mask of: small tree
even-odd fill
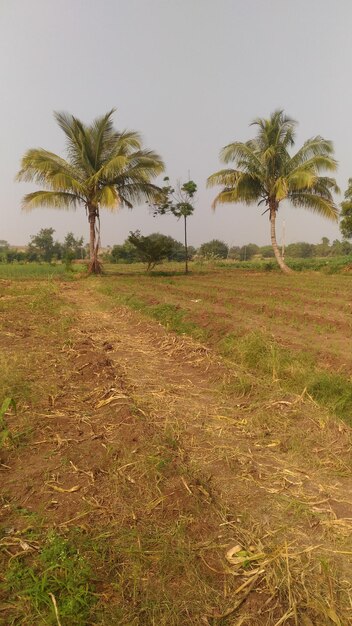
[[[348,183],[348,187],[344,195],[345,200],[341,204],[341,209],[340,218],[341,216],[340,225],[340,230],[345,239],[352,239],[352,178],[349,178]]]
[[[240,250],[241,250],[240,246],[231,246],[229,249],[227,257],[229,259],[238,261],[239,259],[240,261]]]
[[[298,242],[291,244],[287,245],[286,250],[286,256],[289,258],[310,258],[314,256],[315,246],[312,244],[305,242]]]
[[[147,272],[152,269],[163,260],[168,257],[172,249],[172,239],[164,235],[157,233],[147,236],[142,236],[138,230],[130,233],[128,240],[135,248],[139,258],[143,262],[147,264]]]
[[[259,251],[259,247],[255,244],[250,243],[241,247],[240,252],[240,260],[243,261],[247,261],[252,259]]]
[[[75,238],[72,232],[68,232],[65,238],[62,246],[63,256],[67,261],[71,261],[74,259],[81,259],[85,258],[86,252],[83,243],[83,237],[79,238]]]
[[[55,231],[53,228],[42,228],[37,235],[31,236],[31,240],[29,246],[28,253],[35,252],[37,258],[39,257],[43,260],[47,262],[51,262],[54,255],[61,256],[61,247],[58,242],[54,242],[53,235]]]
[[[350,255],[352,251],[352,245],[349,241],[345,240],[341,241],[335,239],[332,243],[330,251],[331,256],[343,256]]]
[[[188,265],[189,255],[187,237],[187,218],[193,214],[194,208],[192,201],[197,190],[197,186],[195,182],[191,180],[182,185],[179,183],[176,190],[169,184],[169,178],[165,176],[164,180],[166,184],[161,190],[160,197],[151,205],[154,211],[154,215],[172,214],[179,219],[183,217],[184,223],[184,236],[185,258],[185,273],[188,274]]]
[[[224,259],[227,258],[229,249],[225,242],[215,239],[208,242],[202,244],[199,249],[199,255],[206,257],[216,257]]]
[[[267,245],[269,246],[264,246],[260,247],[259,252],[264,259],[270,258],[274,258],[274,252],[272,246],[271,246]]]
[[[120,263],[118,262],[127,263],[131,263],[135,262],[139,259],[136,248],[128,239],[121,245],[114,245],[111,251],[111,261],[114,263]]]
[[[5,262],[7,261],[7,257],[9,250],[9,243],[5,240],[0,240],[0,262]]]
[[[321,241],[321,243],[315,245],[315,254],[316,256],[325,257],[329,256],[331,252],[330,243],[329,239],[327,237],[323,237]]]

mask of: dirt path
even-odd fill
[[[98,348],[109,347],[109,357],[123,373],[136,403],[147,413],[152,422],[165,429],[170,428],[179,434],[195,462],[200,462],[229,496],[232,487],[225,482],[233,482],[234,475],[239,478],[233,466],[228,474],[228,466],[235,461],[247,466],[248,474],[260,475],[260,490],[268,480],[271,486],[270,494],[275,493],[274,484],[280,484],[279,493],[287,491],[294,497],[296,484],[300,487],[299,497],[305,496],[311,501],[316,492],[320,501],[324,490],[325,505],[331,506],[333,514],[339,517],[337,502],[344,503],[339,512],[352,519],[352,498],[346,497],[352,484],[352,469],[350,465],[350,449],[349,430],[344,424],[332,421],[324,424],[316,419],[319,414],[308,400],[306,404],[294,398],[286,399],[279,395],[278,401],[269,394],[270,402],[262,390],[246,399],[239,393],[227,393],[226,384],[238,374],[205,347],[186,337],[178,337],[169,333],[159,324],[151,322],[124,307],[108,309],[106,300],[97,290],[86,285],[77,298],[76,285],[68,285],[64,296],[79,304],[79,333],[88,335]],[[300,433],[304,427],[306,445],[312,445],[310,459],[300,450],[288,450],[287,440],[292,434],[290,426]],[[330,429],[335,442],[333,449],[327,433]],[[255,479],[250,486],[252,495],[256,494]],[[325,447],[319,448],[322,430]],[[289,425],[293,417],[296,423]]]
[[[138,575],[139,597],[149,594],[155,583],[179,608],[178,617],[148,621],[131,591],[131,616],[114,622],[111,614],[88,624],[230,624],[272,626],[279,624],[352,624],[343,608],[344,623],[334,620],[337,600],[344,605],[351,587],[350,573],[352,516],[350,434],[345,424],[323,418],[320,411],[308,399],[283,396],[278,388],[263,389],[259,381],[253,380],[251,389],[243,393],[243,374],[188,337],[176,337],[161,326],[123,307],[113,307],[108,298],[98,293],[99,282],[84,281],[63,284],[60,295],[74,313],[75,321],[62,351],[65,361],[53,359],[53,367],[60,381],[60,391],[52,397],[46,410],[36,416],[37,429],[30,447],[2,459],[11,493],[5,508],[9,523],[25,527],[29,518],[20,520],[16,512],[20,507],[41,516],[44,524],[65,531],[76,525],[84,530],[108,526],[126,560],[126,545],[137,546],[146,570]],[[103,565],[97,570],[103,597],[109,597],[112,605],[126,605],[126,596],[119,597]],[[163,557],[167,592],[163,588],[160,570]],[[182,528],[182,550],[189,550],[181,563],[179,536]],[[332,563],[324,573],[321,568],[321,557]],[[236,546],[232,561],[225,557],[230,546]],[[132,570],[126,573],[125,586],[131,584]],[[173,584],[180,592],[174,599]]]
[[[267,397],[263,390],[254,391],[248,400],[237,391],[232,391],[231,381],[237,380],[237,374],[203,347],[188,339],[174,336],[158,325],[125,308],[107,308],[107,303],[97,290],[86,285],[78,300],[74,285],[67,288],[65,296],[79,302],[81,326],[97,346],[110,346],[109,355],[115,366],[123,370],[125,380],[137,409],[153,427],[177,442],[178,456],[187,466],[178,486],[184,489],[181,500],[199,497],[216,507],[220,518],[219,531],[229,524],[232,532],[220,536],[230,540],[231,533],[261,546],[264,535],[275,536],[276,545],[283,541],[292,542],[293,550],[324,546],[330,554],[336,549],[335,542],[344,542],[352,529],[352,482],[350,458],[350,440],[347,426],[334,422],[322,422],[316,409],[311,403],[279,395],[273,399],[271,390]],[[217,570],[220,564],[217,558],[211,566]],[[100,321],[96,325],[96,313]]]

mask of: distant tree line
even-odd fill
[[[69,263],[76,259],[85,259],[87,255],[87,250],[83,242],[83,237],[77,239],[71,232],[67,233],[63,243],[54,240],[55,229],[51,228],[42,228],[37,235],[32,236],[28,245],[25,250],[18,250],[10,246],[8,242],[4,240],[0,240],[0,262],[10,263],[17,262],[45,262],[62,261]]]
[[[187,252],[184,244],[169,236],[159,233],[153,233],[148,236],[141,235],[140,231],[132,232],[124,243],[112,247],[103,255],[106,262],[127,264],[139,262],[146,263],[148,271],[164,260],[180,262],[186,262],[186,255],[189,260],[208,260],[227,259],[237,261],[248,261],[254,258],[261,259],[275,258],[272,246],[261,246],[251,243],[241,246],[229,246],[223,241],[216,239],[204,243],[197,248],[193,246],[188,246]],[[49,262],[60,261],[66,263],[70,263],[75,260],[87,259],[89,255],[88,246],[84,246],[83,237],[77,238],[69,231],[62,243],[54,239],[54,228],[42,228],[38,234],[31,237],[28,245],[25,250],[18,250],[14,248],[5,240],[0,240],[0,262],[4,263],[23,262]],[[285,258],[313,258],[347,256],[352,254],[352,243],[346,240],[335,240],[331,242],[327,237],[323,237],[320,243],[316,244],[305,242],[290,243],[282,252]]]
[[[105,255],[105,260],[114,263],[126,263],[145,262],[150,269],[163,260],[174,261],[184,261],[186,257],[185,246],[171,237],[158,233],[154,233],[148,236],[142,236],[138,230],[129,236],[123,244],[113,246],[110,252]],[[242,246],[229,246],[221,240],[214,239],[201,245],[198,249],[192,246],[188,246],[188,257],[192,260],[206,260],[227,259],[239,261],[248,261],[255,257],[265,259],[274,258],[274,252],[272,246],[259,246],[251,242]],[[284,253],[285,258],[304,258],[346,256],[352,254],[352,244],[346,240],[340,241],[335,239],[331,244],[327,237],[323,237],[321,243],[315,244],[304,242],[293,243],[286,246]]]

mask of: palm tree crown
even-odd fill
[[[55,113],[55,117],[67,140],[67,160],[42,148],[28,150],[22,159],[18,180],[38,183],[43,189],[26,195],[23,200],[23,208],[28,210],[41,206],[57,208],[74,209],[80,204],[85,206],[90,224],[90,249],[91,271],[99,271],[98,255],[99,235],[97,228],[100,206],[113,211],[120,206],[131,207],[145,198],[151,202],[160,189],[151,183],[151,179],[163,171],[164,167],[162,160],[155,152],[143,149],[140,135],[136,132],[115,130],[112,121],[113,109],[105,115],[96,119],[89,127],[68,113]]]
[[[257,133],[254,139],[244,142],[233,142],[222,149],[220,157],[224,163],[235,162],[235,169],[223,169],[208,177],[208,186],[223,185],[222,189],[213,202],[213,208],[222,203],[243,203],[248,205],[254,202],[265,205],[271,221],[271,239],[277,261],[284,272],[289,271],[281,256],[276,242],[275,221],[280,202],[288,199],[296,207],[301,206],[330,219],[338,220],[338,209],[334,202],[332,192],[339,192],[335,179],[321,175],[321,171],[336,171],[337,163],[333,157],[333,147],[331,142],[317,136],[307,140],[296,154],[290,156],[290,148],[294,145],[296,122],[279,110],[274,112],[269,119],[258,118],[251,124],[257,126]]]

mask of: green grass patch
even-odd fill
[[[352,256],[341,256],[343,257],[305,258],[290,258],[288,257],[284,260],[288,267],[298,272],[305,271],[317,271],[329,274],[339,273],[352,265]],[[281,271],[275,259],[255,259],[248,261],[236,261],[226,260],[213,262],[214,267],[230,269],[240,269],[248,271],[264,272],[276,270],[279,274]]]
[[[85,266],[78,264],[68,268],[63,264],[37,263],[29,263],[23,264],[19,263],[5,264],[0,264],[0,279],[9,280],[47,280],[61,278],[65,280],[72,280],[77,273],[84,271]]]
[[[19,559],[11,560],[4,574],[0,588],[12,608],[7,625],[21,624],[52,625],[57,624],[52,594],[55,598],[60,618],[64,624],[71,624],[77,626],[83,626],[87,624],[91,608],[95,600],[91,582],[93,577],[91,568],[74,543],[51,531],[49,532],[39,553],[35,558]]]
[[[160,322],[167,330],[180,334],[186,334],[198,340],[206,340],[208,333],[203,329],[187,318],[187,311],[177,305],[165,303],[150,304],[137,296],[133,293],[130,295],[121,294],[115,287],[103,283],[99,285],[100,291],[109,296],[118,304],[126,305],[136,311],[140,312],[148,317]]]
[[[249,371],[262,377],[270,378],[272,382],[279,383],[282,387],[301,394],[304,389],[316,402],[352,426],[352,381],[342,375],[327,371],[318,370],[309,354],[303,353],[294,353],[286,348],[285,349],[261,333],[251,333],[242,338],[231,333],[219,341],[218,348],[222,355],[233,360]]]

